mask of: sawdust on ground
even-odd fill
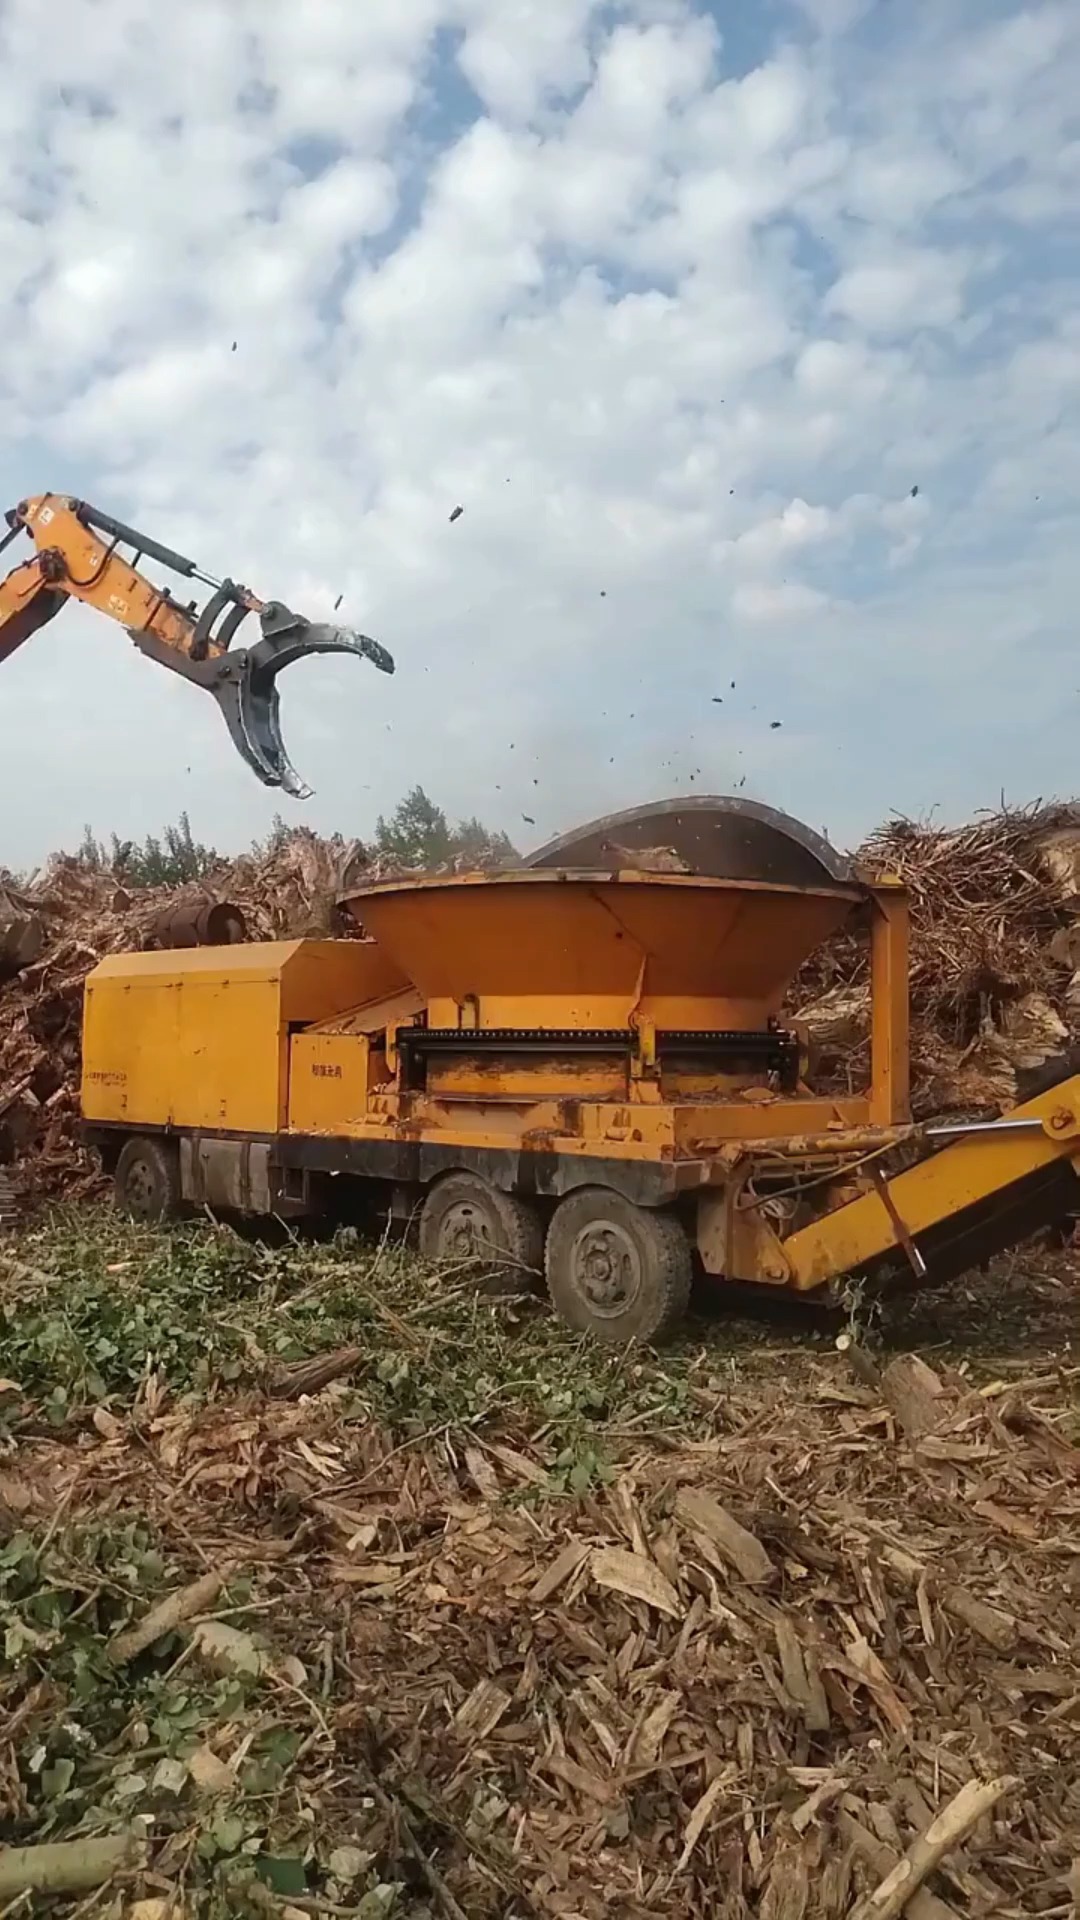
[[[967,1783],[1007,1778],[1014,1784],[944,1860],[909,1910],[916,1917],[1066,1915],[1080,1819],[1080,1368],[1070,1362],[1078,1279],[1072,1255],[1054,1262],[1013,1262],[986,1283],[1003,1329],[1037,1327],[1033,1338],[972,1366],[958,1345],[963,1301],[944,1306],[932,1363],[881,1348],[862,1379],[836,1350],[772,1330],[730,1362],[730,1326],[700,1386],[692,1435],[608,1424],[612,1476],[576,1498],[554,1493],[553,1442],[545,1423],[496,1417],[471,1430],[388,1431],[361,1416],[342,1379],[297,1401],[287,1382],[179,1405],[153,1370],[129,1409],[100,1408],[70,1431],[51,1436],[29,1409],[0,1468],[0,1513],[20,1528],[148,1514],[190,1578],[228,1564],[254,1583],[240,1623],[271,1651],[263,1705],[304,1732],[291,1789],[319,1829],[367,1849],[402,1850],[401,1818],[433,1871],[430,1912],[474,1917],[761,1916],[768,1920],[847,1915]],[[881,1331],[898,1348],[934,1327],[932,1295]],[[178,1875],[192,1834],[182,1827],[157,1848],[157,1886]],[[26,1741],[23,1694],[0,1689],[0,1740]],[[242,1730],[225,1725],[209,1737],[226,1763]]]

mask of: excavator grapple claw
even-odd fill
[[[369,660],[382,672],[394,673],[394,659],[386,649],[368,636],[338,626],[308,621],[276,601],[264,605],[259,616],[263,637],[249,649],[238,649],[221,657],[211,687],[239,753],[265,785],[278,786],[293,797],[305,800],[313,791],[298,776],[283,746],[277,677],[287,667],[305,656],[323,653],[350,653]]]
[[[120,622],[143,655],[215,696],[241,757],[262,782],[302,799],[311,795],[284,752],[276,678],[285,667],[311,653],[350,653],[371,661],[383,673],[394,673],[394,659],[378,642],[348,628],[306,620],[279,601],[264,602],[243,585],[204,572],[194,560],[81,499],[53,493],[26,498],[1,517],[0,552],[22,534],[28,534],[36,553],[0,580],[0,665],[72,598]],[[185,603],[139,571],[144,555],[181,578],[210,588],[209,597]],[[249,617],[258,615],[262,637],[249,648],[233,644]]]

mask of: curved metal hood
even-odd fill
[[[670,847],[696,874],[722,879],[751,880],[792,887],[852,882],[852,864],[822,836],[789,815],[760,803],[729,796],[680,796],[621,811],[576,828],[545,845],[525,861],[526,868],[613,870],[624,862],[603,847],[606,840],[628,851]]]

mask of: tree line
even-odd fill
[[[374,852],[403,867],[423,869],[443,866],[458,858],[480,865],[496,865],[513,862],[519,855],[506,833],[489,829],[475,815],[452,824],[445,811],[432,800],[420,785],[415,785],[389,816],[379,816],[371,845]],[[122,838],[115,833],[101,840],[88,825],[76,856],[88,869],[110,872],[128,888],[173,886],[204,879],[228,856],[194,838],[188,814],[185,810],[176,823],[140,841]],[[270,852],[294,831],[278,814],[267,842],[256,842],[252,850],[256,855]]]

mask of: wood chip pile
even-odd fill
[[[1024,1076],[1080,1040],[1080,809],[1073,805],[1000,812],[952,830],[897,819],[878,830],[857,852],[858,867],[868,878],[887,873],[901,878],[910,892],[911,920],[912,1101],[917,1118],[956,1112],[997,1112],[1024,1093]],[[817,1049],[814,1083],[847,1088],[866,1082],[869,1014],[867,939],[848,934],[815,955],[798,980],[793,1008],[808,1024]]]
[[[904,1356],[867,1385],[852,1381],[839,1358],[768,1380],[743,1381],[702,1409],[700,1437],[609,1435],[621,1451],[611,1481],[576,1500],[553,1497],[543,1431],[398,1442],[336,1414],[338,1387],[301,1403],[259,1396],[194,1411],[143,1403],[134,1426],[103,1412],[78,1447],[44,1439],[0,1475],[0,1491],[27,1527],[50,1511],[151,1512],[178,1546],[200,1541],[192,1578],[220,1565],[256,1575],[257,1602],[240,1616],[291,1661],[289,1691],[267,1696],[270,1715],[296,1717],[305,1735],[296,1793],[320,1835],[350,1820],[352,1843],[374,1848],[395,1804],[412,1808],[435,1879],[434,1911],[487,1920],[548,1916],[594,1920],[760,1916],[765,1919],[1071,1915],[1080,1848],[1080,1485],[1075,1369],[1048,1368],[982,1387]],[[366,1826],[357,1827],[357,1796],[368,1792]],[[240,1737],[223,1727],[220,1756]],[[155,1863],[168,1880],[168,1846]]]

